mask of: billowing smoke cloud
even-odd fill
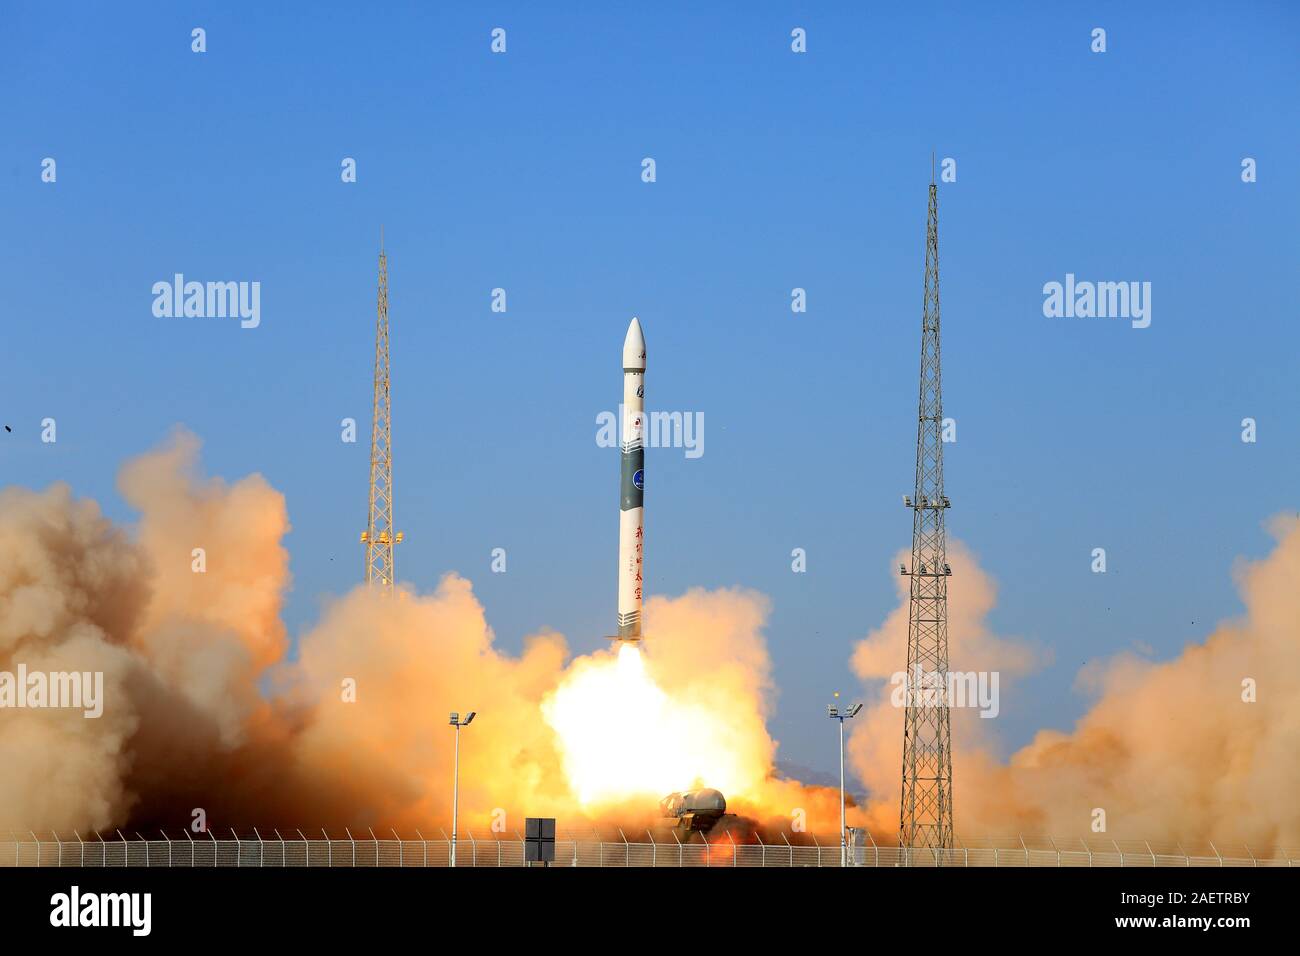
[[[80,709],[0,709],[0,829],[112,832],[188,826],[199,811],[212,829],[421,830],[430,837],[448,826],[453,737],[446,715],[474,707],[480,715],[461,738],[462,827],[513,834],[527,814],[616,822],[632,831],[656,823],[654,800],[671,790],[704,784],[724,789],[733,810],[773,828],[833,831],[838,811],[835,792],[772,778],[776,743],[765,727],[774,692],[763,636],[768,601],[752,591],[697,591],[647,602],[647,643],[630,676],[657,719],[637,726],[600,683],[622,664],[611,649],[571,660],[561,635],[541,631],[518,657],[500,651],[468,581],[450,574],[431,595],[400,591],[391,601],[361,587],[329,604],[290,662],[280,607],[289,582],[285,500],[258,475],[229,484],[197,474],[197,440],[182,431],[163,447],[128,464],[121,474],[121,493],[141,515],[136,528],[121,529],[66,488],[0,491],[0,672],[102,672],[102,717],[87,720]],[[954,711],[957,829],[964,834],[1089,834],[1097,808],[1106,811],[1107,835],[1155,840],[1243,839],[1262,846],[1300,842],[1300,656],[1296,652],[1300,599],[1300,522],[1276,522],[1274,553],[1238,571],[1246,614],[1164,664],[1123,656],[1079,678],[1097,700],[1071,733],[1045,731],[1003,764],[988,720],[972,707]],[[997,672],[1004,700],[1044,656],[1023,642],[998,637],[985,624],[996,590],[968,552],[955,544],[951,554],[951,664],[956,670]],[[849,815],[886,841],[896,834],[901,718],[885,684],[881,699],[851,726],[850,759],[873,799]],[[906,602],[901,590],[899,608],[854,651],[853,667],[865,680],[886,682],[905,661]],[[576,732],[574,724],[614,731],[611,736]]]
[[[486,830],[497,816],[513,831],[526,815],[550,815],[565,811],[568,795],[548,728],[539,719],[538,700],[557,680],[567,652],[561,636],[547,633],[530,637],[521,658],[510,657],[493,648],[493,634],[467,580],[449,574],[431,596],[419,597],[400,591],[393,600],[360,588],[327,609],[320,625],[303,638],[299,663],[286,668],[282,678],[292,683],[288,692],[302,710],[302,727],[293,746],[297,772],[317,779],[321,792],[332,794],[325,820],[363,822],[409,828],[448,824],[454,736],[448,713],[477,710],[477,718],[461,735],[461,805],[465,823]]]
[[[21,662],[31,671],[98,671],[104,674],[102,693],[108,701],[123,700],[139,669],[139,660],[120,637],[133,632],[146,598],[143,554],[103,517],[92,502],[74,501],[67,486],[57,485],[40,494],[21,489],[0,491],[0,669],[13,673]],[[0,822],[25,827],[103,826],[124,816],[130,804],[123,779],[128,747],[138,728],[138,715],[128,708],[106,706],[99,720],[86,720],[80,710],[6,710],[0,713],[0,767]]]
[[[176,829],[201,814],[211,829],[397,830],[433,836],[448,825],[454,739],[447,713],[475,708],[479,717],[461,736],[461,826],[514,833],[528,814],[652,824],[662,795],[724,775],[738,810],[787,824],[793,815],[817,830],[834,825],[829,793],[770,778],[776,744],[765,731],[771,671],[761,635],[768,604],[752,592],[701,592],[649,601],[646,670],[669,715],[704,715],[716,731],[694,741],[694,763],[678,778],[627,787],[617,799],[585,804],[573,783],[574,763],[594,756],[560,739],[544,707],[614,660],[609,650],[570,662],[563,637],[546,631],[530,637],[520,657],[501,653],[468,581],[451,574],[428,596],[400,590],[392,600],[361,587],[327,605],[318,624],[301,637],[297,659],[286,661],[287,637],[278,613],[290,579],[283,539],[289,528],[284,499],[257,475],[229,484],[197,474],[198,440],[180,431],[162,448],[130,462],[120,474],[120,491],[141,516],[131,533],[113,526],[92,502],[74,500],[67,489],[5,491],[0,506],[0,671],[103,671],[103,717],[85,720],[80,711],[0,709],[0,828],[71,831]],[[581,711],[578,718],[616,727],[617,714]]]
[[[973,836],[1027,833],[1067,836],[1092,835],[1097,810],[1105,811],[1106,837],[1189,843],[1238,839],[1262,847],[1300,843],[1300,760],[1300,588],[1300,521],[1279,518],[1271,524],[1278,545],[1265,559],[1240,565],[1236,575],[1246,612],[1241,619],[1220,625],[1203,643],[1190,643],[1178,657],[1159,664],[1128,654],[1080,673],[1078,685],[1096,699],[1071,733],[1045,729],[1004,764],[994,759],[986,721],[971,709],[953,710],[955,830]],[[1004,699],[1012,680],[1036,665],[1034,654],[1023,645],[993,637],[982,622],[995,601],[995,590],[968,552],[958,546],[952,556],[950,667],[963,670],[1000,670]],[[885,700],[850,740],[854,766],[874,797],[869,809],[872,828],[891,840],[897,832],[902,715]],[[860,677],[887,678],[892,662],[906,659],[906,593],[900,593],[901,605],[884,626],[860,644],[853,660]]]
[[[134,537],[112,525],[93,502],[74,500],[64,485],[40,493],[8,488],[0,500],[0,671],[103,673],[102,716],[89,720],[77,709],[6,709],[0,712],[0,758],[8,769],[0,785],[0,823],[27,829],[96,831],[156,815],[188,823],[195,797],[222,779],[239,753],[267,732],[273,717],[256,684],[258,673],[283,651],[285,636],[276,611],[288,582],[287,556],[279,542],[288,529],[283,499],[256,475],[232,485],[199,479],[193,474],[198,442],[180,431],[162,450],[137,459],[121,473],[122,494],[144,515]]]

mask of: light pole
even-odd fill
[[[837,720],[839,724],[840,825],[841,868],[848,866],[845,818],[844,738],[844,721],[855,717],[860,711],[863,705],[859,702],[851,705],[842,711],[835,705],[828,705],[828,718]],[[838,699],[839,693],[835,692],[834,696]]]
[[[459,735],[462,727],[467,727],[474,719],[476,712],[469,712],[462,721],[458,712],[451,712],[449,722],[455,729],[455,739],[453,781],[453,814],[450,850],[450,866],[454,868],[456,864],[457,833],[458,823],[458,774],[459,752]]]

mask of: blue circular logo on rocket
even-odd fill
[[[638,469],[633,476],[633,485],[639,490],[643,490],[644,474],[643,470]]]

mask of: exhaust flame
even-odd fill
[[[671,696],[649,674],[639,646],[622,642],[615,655],[607,653],[579,660],[558,689],[541,703],[544,719],[555,730],[565,773],[579,803],[588,810],[641,797],[656,801],[667,793],[706,784],[727,793],[743,793],[766,775],[766,765],[729,746],[729,726],[719,715],[707,707]]]

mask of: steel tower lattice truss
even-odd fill
[[[937,190],[932,176],[929,193],[914,495],[903,500],[913,512],[912,565],[900,571],[911,579],[907,668],[900,820],[900,841],[903,846],[950,849],[953,841],[951,743],[948,698],[947,580],[951,572],[946,560],[945,511],[951,505],[944,493],[937,219]]]
[[[394,545],[402,541],[403,534],[393,530],[390,373],[387,274],[386,255],[381,238],[379,262],[372,436],[369,479],[369,509],[367,530],[360,535],[365,551],[365,579],[368,584],[382,587],[386,593],[392,594],[394,582]]]

